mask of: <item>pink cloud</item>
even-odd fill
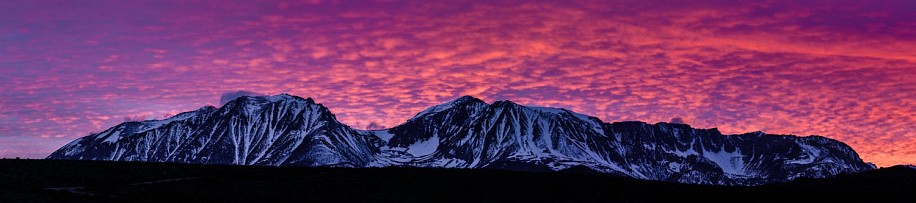
[[[424,108],[468,93],[489,101],[508,99],[524,104],[567,108],[609,121],[636,120],[651,122],[668,121],[676,114],[696,127],[717,127],[726,134],[762,130],[772,133],[819,134],[849,143],[867,160],[882,165],[916,163],[916,136],[912,124],[916,119],[916,57],[916,20],[910,1],[899,1],[841,4],[830,1],[796,2],[701,2],[689,5],[677,2],[527,2],[523,4],[480,2],[290,2],[278,4],[165,2],[161,4],[101,2],[79,5],[43,5],[40,1],[21,4],[0,3],[8,19],[0,25],[0,49],[0,156],[41,157],[74,138],[115,125],[126,116],[145,115],[150,118],[216,104],[222,93],[242,89],[265,94],[288,93],[313,98],[331,108],[344,123],[354,126],[396,126]]]

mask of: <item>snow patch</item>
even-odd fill
[[[183,113],[166,119],[160,120],[148,120],[143,122],[143,124],[147,127],[143,130],[137,133],[145,131],[149,129],[155,129],[172,122],[177,121],[186,120],[192,117],[197,115],[197,113],[191,112],[187,113]]]
[[[745,165],[743,159],[744,155],[737,149],[732,152],[728,152],[724,149],[720,149],[720,150],[716,152],[704,150],[704,157],[718,165],[723,171],[728,174],[741,175],[747,175],[745,169]]]
[[[597,122],[587,115],[577,113],[567,109],[550,107],[545,107],[531,106],[527,108],[529,108],[537,110],[545,113],[549,113],[557,115],[561,115],[565,113],[572,115],[576,118],[591,125],[591,129],[595,132],[599,134],[603,135],[604,133],[601,123]]]
[[[107,137],[101,142],[103,143],[113,143],[117,141],[121,136],[121,133],[124,127],[122,126],[123,127],[119,127],[115,132],[109,133]]]
[[[679,170],[684,166],[682,165],[683,164],[677,163],[672,162],[668,164],[668,167],[669,171],[677,172],[681,171]]]
[[[683,157],[687,157],[691,155],[698,155],[698,152],[693,149],[693,147],[695,143],[695,141],[692,141],[689,148],[687,150],[683,151],[681,151],[675,147],[675,150],[672,151],[672,153],[678,156]]]
[[[437,113],[454,107],[456,105],[454,101],[434,106],[420,112],[412,118],[416,118]]]
[[[294,98],[290,95],[286,94],[278,94],[280,95],[267,96],[261,97],[267,99],[270,103],[286,100]]]
[[[820,150],[812,146],[802,143],[798,143],[798,145],[802,148],[804,155],[798,159],[788,161],[785,163],[796,164],[808,164],[813,163],[820,152]]]
[[[62,147],[62,149],[66,149],[65,150],[64,154],[67,156],[71,156],[77,153],[80,153],[84,151],[84,147],[79,143],[85,138],[78,138],[73,141]]]
[[[386,142],[388,142],[394,135],[389,132],[387,131],[389,130],[378,130],[374,131],[369,131],[377,137],[385,141]]]
[[[407,152],[415,156],[422,156],[431,154],[435,152],[438,147],[439,143],[439,138],[438,136],[434,136],[424,141],[422,141],[415,143],[407,148]]]

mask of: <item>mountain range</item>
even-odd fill
[[[585,167],[596,172],[640,179],[699,184],[728,185],[756,185],[793,180],[799,178],[820,178],[875,169],[874,165],[863,161],[851,147],[839,141],[819,136],[778,135],[755,132],[725,136],[716,129],[697,129],[685,124],[663,123],[652,124],[633,121],[608,123],[597,118],[558,108],[526,106],[509,101],[486,102],[468,95],[426,109],[398,126],[381,130],[358,130],[339,122],[327,108],[311,99],[282,94],[271,96],[242,96],[218,108],[209,106],[161,120],[125,122],[101,132],[78,138],[49,155],[48,159],[96,160],[278,166],[375,167],[418,167],[495,169],[529,171],[555,171]]]

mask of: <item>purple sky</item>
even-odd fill
[[[718,128],[727,134],[762,130],[771,133],[827,136],[850,144],[866,160],[883,166],[916,162],[916,20],[916,1],[704,1],[689,3],[678,1],[531,1],[493,3],[489,1],[193,1],[0,1],[0,156],[41,158],[75,138],[97,132],[128,119],[156,119],[208,105],[219,106],[221,97],[243,91],[253,94],[288,93],[313,99],[328,106],[342,122],[357,128],[375,128],[396,126],[422,109],[467,94],[490,102],[508,99],[523,104],[566,108],[609,121],[639,120],[653,123],[678,118],[695,127]]]

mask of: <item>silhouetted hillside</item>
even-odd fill
[[[822,201],[907,201],[916,189],[916,170],[902,167],[886,168],[828,179],[805,179],[787,183],[755,187],[740,187],[697,185],[629,179],[602,174],[591,174],[585,170],[574,170],[563,172],[525,172],[489,170],[410,168],[369,168],[359,169],[337,168],[276,167],[155,163],[50,160],[0,160],[0,202],[42,201],[47,202],[211,202],[215,201],[238,202],[314,201],[461,202],[473,201],[506,202],[590,202],[679,200],[712,202],[763,201],[801,202],[811,200]]]

